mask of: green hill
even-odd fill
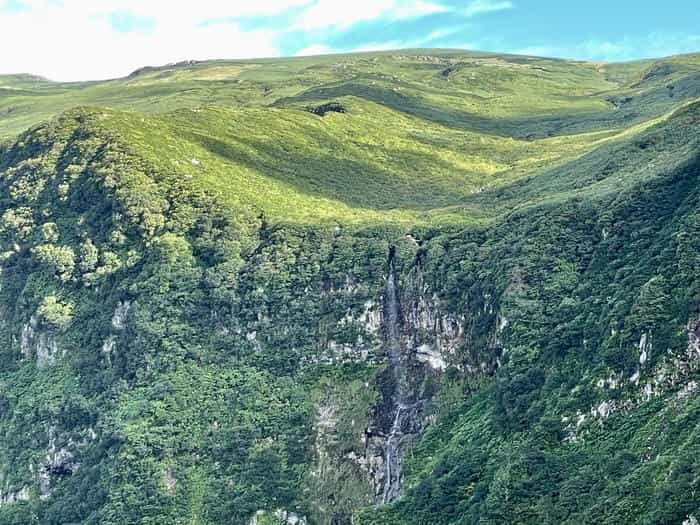
[[[700,516],[700,244],[700,54],[621,64],[605,64],[449,50],[404,50],[327,57],[186,63],[138,70],[124,80],[63,84],[28,75],[0,77],[0,524],[235,524],[689,523]]]

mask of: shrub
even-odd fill
[[[63,303],[54,295],[48,295],[42,302],[37,311],[40,318],[43,323],[54,329],[64,329],[68,327],[72,321],[73,311],[73,305],[70,303]]]
[[[31,249],[37,261],[50,267],[59,277],[64,282],[69,281],[72,276],[75,266],[75,254],[72,248],[68,246],[59,246],[51,244],[43,244]]]

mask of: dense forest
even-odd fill
[[[139,71],[119,84],[60,85],[31,78],[0,78],[13,92],[0,100],[0,138],[0,355],[0,524],[373,524],[697,524],[700,504],[700,55],[602,67],[596,64],[496,55],[425,51],[239,63],[210,62]]]

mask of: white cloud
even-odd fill
[[[453,36],[463,31],[463,27],[455,27],[451,28],[438,29],[431,32],[425,36],[420,38],[418,45],[426,45],[432,43],[433,41]]]
[[[433,31],[426,35],[404,40],[395,40],[379,42],[374,42],[351,48],[341,49],[332,48],[324,45],[312,45],[298,52],[296,56],[309,56],[313,55],[337,53],[358,52],[385,51],[406,48],[418,48],[429,44],[438,39],[454,35],[461,31],[461,28],[446,28]]]
[[[85,0],[67,0],[63,6],[32,0],[33,4],[43,3],[42,9],[33,9],[9,16],[0,16],[0,49],[13,50],[4,54],[0,66],[0,73],[32,72],[58,80],[99,79],[125,75],[142,65],[155,65],[187,59],[236,58],[271,56],[279,53],[275,43],[275,34],[270,31],[242,31],[234,25],[199,27],[184,15],[184,11],[169,14],[167,24],[158,17],[156,27],[148,34],[134,33],[118,33],[111,27],[107,13],[93,7],[98,3]],[[111,7],[123,8],[130,0],[123,3],[107,0]]]
[[[353,2],[343,2],[336,0],[317,0],[304,10],[293,26],[298,29],[311,30],[333,27],[338,28],[349,27],[359,22],[381,18],[391,21],[410,19],[441,13],[453,13],[466,17],[472,17],[480,14],[515,8],[511,1],[503,0],[472,0],[463,7],[449,6],[438,1],[433,2],[426,0],[360,0]]]
[[[647,57],[660,57],[692,52],[697,52],[700,47],[700,35],[682,35],[660,32],[641,37],[622,37],[617,40],[591,39],[565,46],[535,46],[512,49],[511,52],[518,54],[565,58],[572,59],[600,61],[619,61],[632,60]]]
[[[415,1],[397,0],[377,0],[348,2],[335,0],[317,0],[314,4],[305,9],[294,24],[294,28],[302,30],[314,30],[332,27],[339,28],[346,28],[360,22],[383,18],[389,20],[397,20],[414,18],[442,12],[448,12],[449,8],[441,4],[419,0]]]
[[[126,10],[141,16],[149,16],[162,21],[179,21],[200,22],[208,19],[235,16],[259,16],[279,14],[293,8],[306,6],[312,4],[314,0],[263,0],[230,2],[219,0],[175,1],[159,0],[21,0],[23,4],[29,6],[30,10],[36,12],[49,10],[80,15],[85,17],[100,16],[111,11]]]
[[[404,19],[430,15],[434,14],[447,12],[451,9],[441,4],[433,3],[422,1],[417,1],[408,4],[410,5],[400,5],[396,6],[392,13],[393,18],[398,19]]]
[[[402,47],[401,42],[394,40],[395,41],[379,42],[369,43],[352,49],[355,52],[361,52],[386,51],[398,49]],[[410,45],[405,47],[411,47]]]
[[[258,0],[248,1],[200,0],[195,1],[135,0],[21,0],[26,9],[0,11],[0,49],[4,50],[0,66],[0,73],[31,72],[59,80],[101,79],[125,75],[137,68],[146,65],[157,65],[189,59],[201,60],[215,58],[245,58],[280,55],[283,51],[277,46],[281,36],[292,31],[341,31],[363,21],[376,20],[394,21],[413,19],[433,14],[453,12],[461,17],[512,7],[511,2],[499,0],[472,0],[457,8],[446,5],[444,0],[358,0],[351,2],[336,0]],[[268,29],[244,30],[237,19],[250,16],[269,17],[271,27],[279,27],[281,20],[288,22],[284,29]],[[365,44],[363,48],[399,47],[401,42],[380,42],[375,44]],[[122,13],[121,24],[126,31],[120,32],[113,27],[111,14]],[[305,54],[326,53],[333,50],[316,45],[301,51]],[[130,17],[144,18],[145,22],[135,26],[134,31],[128,31]],[[225,24],[203,24],[216,19],[231,20]],[[414,39],[415,43],[428,42],[430,38]]]
[[[348,27],[358,22],[378,18],[392,8],[395,4],[395,0],[374,0],[361,7],[362,3],[333,0],[319,0],[303,12],[294,25],[294,29],[309,30],[319,29],[333,26]]]
[[[474,0],[465,7],[459,10],[464,16],[471,17],[481,14],[486,13],[512,9],[516,6],[510,1],[477,0]]]
[[[310,46],[306,47],[299,51],[295,53],[295,56],[313,56],[331,54],[335,52],[334,49],[326,45],[320,44],[315,44]]]

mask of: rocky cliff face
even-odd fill
[[[426,281],[424,264],[425,254],[419,251],[410,264],[404,267],[404,274],[397,273],[396,248],[392,247],[387,256],[381,297],[365,300],[356,311],[349,310],[334,329],[339,332],[347,325],[357,326],[361,334],[355,343],[347,343],[340,354],[332,341],[326,348],[324,361],[330,363],[371,363],[379,368],[373,386],[377,393],[376,401],[370,408],[366,427],[361,427],[362,435],[351,451],[336,459],[336,469],[349,468],[355,471],[355,476],[369,485],[369,504],[384,505],[397,501],[402,495],[404,457],[418,441],[423,430],[433,418],[433,401],[438,395],[448,367],[462,374],[487,374],[493,371],[485,362],[497,362],[501,352],[498,335],[506,324],[502,321],[492,327],[491,344],[481,350],[478,361],[465,360],[463,349],[470,344],[466,312],[458,315],[450,312],[446,304]],[[338,403],[324,403],[318,407],[317,434],[318,463],[328,466],[331,456],[338,453],[332,447],[339,423],[345,417]],[[485,312],[472,312],[472,322]],[[342,292],[353,293],[353,286],[345,286]],[[493,311],[488,311],[489,318],[497,319]]]
[[[445,303],[425,280],[424,254],[412,252],[407,262],[403,253],[402,272],[398,271],[397,248],[391,247],[383,263],[382,286],[374,297],[360,296],[356,307],[348,309],[333,326],[324,326],[323,333],[339,334],[351,326],[357,335],[341,346],[333,341],[322,340],[320,362],[335,366],[368,366],[377,371],[359,387],[372,394],[360,400],[354,391],[327,393],[318,403],[315,424],[315,441],[316,457],[314,470],[315,490],[322,494],[329,489],[328,503],[318,503],[322,508],[322,523],[350,523],[351,512],[337,508],[346,498],[355,501],[355,505],[386,505],[401,499],[404,477],[403,467],[405,455],[410,453],[434,415],[433,405],[448,368],[467,373],[461,350],[467,342],[466,318],[450,313]],[[361,289],[347,277],[343,286],[324,290],[325,296],[357,294]],[[342,472],[343,483],[335,477]],[[331,500],[338,511],[333,513]],[[486,351],[499,352],[498,347]]]
[[[405,288],[402,289],[396,271],[395,250],[393,247],[388,256],[386,281],[382,301],[382,320],[383,349],[387,364],[383,373],[378,377],[381,399],[374,412],[373,424],[367,430],[366,456],[368,468],[377,504],[386,504],[396,501],[401,495],[403,476],[402,470],[403,456],[417,440],[430,410],[430,403],[434,395],[442,373],[458,347],[464,334],[462,327],[458,320],[441,312],[438,297],[426,297],[427,290],[422,279],[420,266],[415,266],[405,279]]]
[[[420,374],[413,374],[416,363],[415,354],[406,344],[404,333],[405,320],[402,310],[395,266],[395,252],[392,247],[388,260],[388,268],[383,300],[383,318],[384,348],[388,363],[386,371],[382,377],[382,402],[377,412],[377,428],[368,430],[368,460],[378,502],[384,504],[393,502],[400,496],[402,480],[402,454],[406,446],[410,446],[410,442],[415,439],[420,429],[422,412],[427,399],[422,399],[418,390],[420,386]]]

